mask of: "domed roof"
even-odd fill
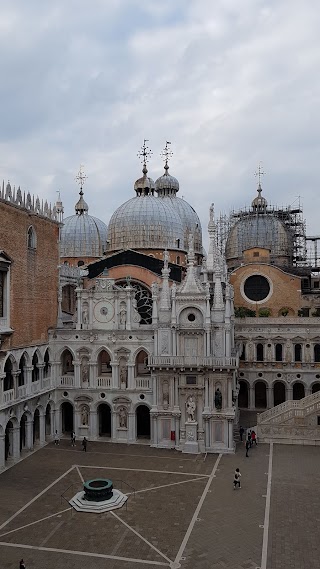
[[[241,259],[245,250],[256,247],[270,249],[270,255],[274,257],[286,257],[291,258],[293,242],[292,237],[288,229],[282,221],[274,215],[267,213],[256,214],[253,212],[242,217],[230,230],[227,241],[225,254],[227,260],[236,259]]]
[[[83,193],[81,188],[80,194],[80,198],[75,206],[76,214],[68,217],[64,219],[61,231],[60,252],[60,257],[93,257],[98,258],[102,256],[106,250],[107,240],[107,226],[103,221],[88,214],[88,206],[83,197]]]
[[[179,183],[177,179],[168,173],[169,167],[166,162],[165,169],[165,173],[156,180],[155,184],[155,188],[159,195],[171,194],[173,192],[175,193],[179,191]]]
[[[178,210],[172,207],[171,200],[164,199],[160,199],[150,194],[146,195],[142,194],[135,197],[122,204],[114,213],[110,219],[108,231],[109,247],[109,251],[131,248],[134,249],[178,249],[178,240],[183,243],[184,236],[181,218]]]
[[[260,184],[260,182],[257,190],[258,194],[253,200],[251,205],[252,205],[253,210],[258,211],[266,210],[268,203],[266,199],[262,196],[261,195],[262,189]]]

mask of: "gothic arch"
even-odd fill
[[[97,362],[100,354],[103,351],[107,352],[109,354],[111,362],[112,360],[113,362],[113,353],[111,349],[105,345],[101,345],[92,353],[91,358],[92,361]]]
[[[9,353],[5,359],[4,358],[3,365],[3,371],[6,365],[8,360],[10,360],[13,372],[18,371],[18,365],[17,361],[13,355],[12,353]]]
[[[149,357],[149,355],[148,351],[143,348],[137,351],[135,357],[135,376],[137,377],[141,375],[150,375],[150,370],[147,366],[147,361]]]

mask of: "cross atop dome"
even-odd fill
[[[77,215],[81,215],[88,212],[88,204],[84,201],[83,196],[83,186],[87,178],[83,171],[83,165],[80,165],[79,171],[75,178],[76,182],[80,185],[80,198],[76,204],[75,206],[75,210]]]
[[[261,176],[264,176],[265,174],[265,172],[263,170],[262,163],[260,162],[257,170],[254,174],[257,178],[258,176],[258,193],[260,189],[260,194],[261,192]]]
[[[83,171],[83,165],[80,165],[79,171],[75,178],[75,179],[80,186],[80,194],[82,194],[83,186],[87,178]]]
[[[145,138],[142,146],[140,150],[137,154],[137,155],[140,159],[140,160],[143,165],[143,170],[142,170],[144,174],[147,174],[147,170],[148,171],[146,166],[149,161],[150,157],[153,153],[149,147],[146,144],[149,140]]]
[[[167,174],[169,167],[168,163],[171,158],[173,155],[173,153],[169,147],[169,145],[172,143],[168,141],[166,141],[166,143],[165,147],[160,154],[165,164],[164,168]]]

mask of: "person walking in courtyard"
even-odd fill
[[[55,446],[58,446],[60,442],[59,435],[58,436],[58,432],[56,429],[54,437],[54,442]]]
[[[240,489],[241,487],[241,474],[239,468],[236,468],[234,475],[234,479],[233,483],[234,485],[234,489],[236,489],[237,485]]]
[[[252,446],[254,443],[257,447],[257,439],[256,434],[254,430],[252,430],[251,435]]]
[[[246,457],[249,457],[248,452],[248,451],[250,447],[250,443],[249,439],[247,439],[245,444],[246,452]]]
[[[251,430],[249,430],[247,436],[247,440],[249,441],[249,445],[251,449],[252,444],[251,437]]]
[[[19,569],[26,569],[26,566],[23,559],[20,560]]]
[[[242,443],[243,439],[244,429],[241,425],[239,431],[240,435],[240,439]]]
[[[83,451],[87,452],[87,441],[86,437],[84,437],[82,443]]]
[[[75,443],[76,439],[75,433],[73,430],[71,433],[71,446],[75,446],[76,442]]]

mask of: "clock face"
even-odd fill
[[[106,323],[111,321],[114,315],[114,308],[112,304],[110,302],[106,301],[100,301],[95,305],[94,310],[94,315],[96,320],[101,323]]]

